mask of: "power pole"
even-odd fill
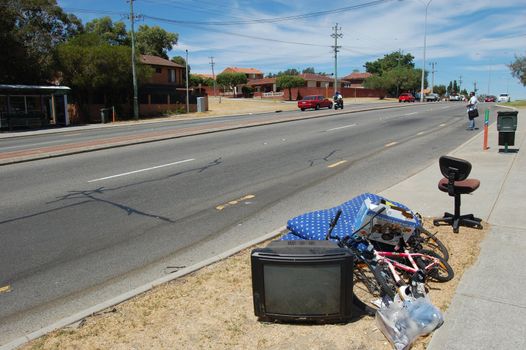
[[[430,64],[432,67],[432,78],[431,89],[431,93],[435,92],[434,91],[434,75],[436,71],[435,70],[435,65],[438,63],[434,62],[431,62]]]
[[[401,50],[399,47],[398,54],[399,52],[398,59],[398,64],[397,69],[398,67],[397,80],[397,93],[396,95],[398,98],[399,94],[399,76],[400,72],[399,70],[400,66],[401,54]]]
[[[138,91],[137,83],[136,70],[135,42],[134,23],[136,19],[133,12],[133,0],[129,0],[130,4],[130,15],[131,29],[132,59],[132,65],[133,87],[133,94],[134,92],[133,101],[133,109],[134,119],[137,120],[139,119]]]
[[[189,83],[188,64],[188,51],[186,48],[186,61],[185,59],[186,67],[186,107],[187,115],[189,112]]]
[[[214,57],[212,56],[210,57],[209,57],[211,61],[210,62],[211,67],[212,71],[213,80],[213,84],[214,98],[216,95],[216,85],[214,69],[215,62],[213,61]]]
[[[462,79],[462,75],[460,75],[459,79],[459,83],[458,88],[459,86],[459,92],[457,93],[460,93],[461,89]]]
[[[338,27],[338,23],[336,23],[336,25],[332,28],[335,32],[330,36],[334,38],[334,46],[331,47],[334,49],[334,60],[335,64],[334,71],[334,95],[336,94],[337,88],[337,54],[339,51],[338,49],[342,46],[338,46],[338,38],[344,37],[343,36],[343,34],[337,32],[342,29]]]
[[[486,94],[490,95],[490,91],[491,79],[491,65],[489,65],[488,82],[488,93]]]

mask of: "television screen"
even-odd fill
[[[349,250],[337,246],[334,242],[326,241],[274,241],[265,248],[252,250],[252,279],[255,314],[262,320],[311,321],[327,322],[332,321],[341,322],[349,319],[351,315],[353,257]]]

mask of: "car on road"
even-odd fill
[[[333,103],[330,99],[328,99],[321,95],[308,95],[310,96],[305,96],[302,100],[298,101],[298,108],[302,109],[301,110],[301,111],[305,111],[307,109],[313,109],[318,110],[321,108],[327,108],[332,109]]]
[[[425,95],[425,101],[428,102],[436,102],[440,100],[440,98],[438,94],[434,93],[429,93],[431,94]]]
[[[503,93],[499,95],[497,99],[497,102],[510,102],[510,97],[507,93]]]
[[[399,103],[404,102],[415,102],[415,97],[410,93],[402,93],[399,97]]]
[[[490,96],[487,96],[484,98],[484,102],[496,102],[496,97],[494,96],[488,95]]]
[[[449,97],[449,101],[462,101],[462,97],[460,95],[454,94],[450,94]]]

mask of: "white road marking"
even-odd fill
[[[347,160],[343,160],[338,162],[337,162],[327,166],[329,167],[327,168],[332,168],[338,166],[347,162]]]
[[[357,125],[355,124],[350,124],[352,125],[348,125],[334,128],[326,130],[327,132],[330,131],[342,129],[352,127]]]
[[[412,115],[417,114],[417,112],[413,112],[411,113],[406,114],[403,116],[408,116]]]
[[[446,125],[445,123],[441,124],[438,126],[442,127]]]
[[[395,145],[399,142],[394,141],[396,142],[392,142],[385,145],[384,147],[390,147]]]
[[[128,172],[114,175],[101,178],[88,181],[90,183],[105,180],[124,176],[138,173],[152,170],[170,166],[187,162],[193,161],[196,159],[185,159],[187,160],[183,160],[171,163],[166,164],[138,170]]]
[[[420,132],[416,134],[418,135],[417,136],[423,135],[425,132]]]

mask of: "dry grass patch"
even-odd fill
[[[59,330],[26,345],[24,349],[285,349],[354,349],[359,350],[390,349],[388,342],[377,328],[373,317],[365,317],[354,322],[342,325],[295,325],[260,323],[255,317],[253,311],[250,269],[250,248],[232,257],[202,269],[192,274],[161,286],[117,306],[109,312],[86,319],[80,327]],[[453,280],[444,284],[430,283],[430,296],[436,306],[445,311],[465,270],[475,262],[479,252],[480,243],[488,229],[480,230],[461,228],[460,234],[453,234],[450,227],[433,228],[430,224],[430,220],[426,219],[426,226],[433,232],[439,231],[438,236],[448,247],[450,254],[450,262],[456,274]],[[415,344],[414,349],[424,349],[430,337]]]

